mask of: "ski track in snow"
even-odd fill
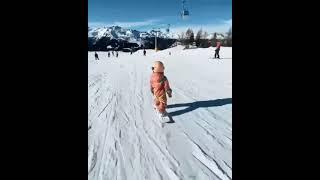
[[[88,52],[88,143],[88,180],[191,180],[195,179],[212,180],[232,180],[232,92],[231,88],[232,80],[232,58],[218,61],[210,59],[214,53],[214,48],[185,50],[180,46],[156,53],[152,50],[147,50],[147,56],[142,56],[142,51],[138,51],[132,54],[119,52],[119,59],[112,55],[109,59],[106,52],[98,52],[100,60],[94,61],[94,52]],[[151,66],[155,60],[162,60],[166,67],[165,74],[168,78],[173,92],[173,97],[168,99],[168,105],[173,106],[166,110],[173,115],[174,123],[166,123],[162,128],[152,106],[153,101],[149,86],[149,80],[151,73]],[[221,57],[232,57],[232,48],[221,48]],[[173,55],[168,55],[169,50]]]

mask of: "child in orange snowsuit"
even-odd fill
[[[155,106],[161,115],[164,116],[166,113],[167,101],[166,92],[171,99],[172,95],[172,91],[169,85],[169,81],[168,80],[164,74],[164,66],[162,62],[160,61],[156,61],[153,66],[152,68],[153,72],[151,76],[150,83],[150,87],[151,91],[154,96],[154,102]]]

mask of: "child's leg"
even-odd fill
[[[164,103],[160,102],[159,106],[157,106],[158,110],[160,113],[164,113],[166,110],[166,103]]]
[[[154,102],[156,107],[158,111],[158,112],[162,113],[165,112],[166,108],[166,103],[160,102],[159,100],[155,99]]]
[[[154,99],[154,105],[158,111],[158,106],[160,105],[160,101],[159,101],[156,99]]]

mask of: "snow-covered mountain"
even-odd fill
[[[159,30],[158,35],[156,30],[151,30],[148,32],[129,29],[123,28],[119,26],[113,26],[109,27],[100,27],[96,28],[88,27],[88,37],[93,39],[98,40],[104,37],[108,37],[112,39],[124,40],[132,43],[136,43],[140,44],[141,40],[144,39],[149,38],[153,38],[157,33],[157,37],[165,39],[176,39],[178,38],[177,33],[168,33],[160,31]],[[225,39],[226,36],[227,38],[227,33],[216,33],[216,38],[219,39]],[[206,39],[211,39],[213,38],[215,33],[209,33],[209,34]]]
[[[112,26],[110,27],[98,27],[96,28],[88,27],[88,47],[89,51],[103,51],[110,50],[109,46],[113,49],[123,50],[124,49],[131,49],[133,46],[137,49],[142,48],[151,49],[155,48],[155,42],[154,37],[156,36],[158,37],[157,42],[157,49],[166,49],[172,46],[179,38],[178,34],[172,32],[168,33],[165,31],[158,30],[160,31],[151,30],[149,31],[140,31],[131,29],[123,28],[119,26]],[[206,39],[211,39],[215,37],[216,39],[221,40],[225,39],[228,35],[225,33],[209,33]]]
[[[177,41],[174,39],[172,34],[164,32],[152,30],[148,32],[144,31],[140,31],[136,30],[123,28],[119,26],[112,26],[110,27],[100,27],[96,28],[88,27],[88,47],[89,51],[103,51],[107,50],[110,46],[119,50],[124,49],[135,47],[136,48],[144,47],[145,48],[154,48],[154,38],[157,34],[158,39],[157,44],[158,49],[165,49],[169,47]]]
[[[148,38],[155,37],[156,33],[156,31],[152,30],[148,32],[135,30],[123,28],[118,26],[112,26],[110,27],[88,28],[88,37],[93,39],[98,40],[104,37],[109,37],[110,39],[114,39],[127,41],[131,43],[135,43],[140,44],[143,39]],[[171,37],[169,33],[159,32],[157,36],[157,37],[167,39]]]
[[[216,39],[221,40],[226,38],[227,36],[227,34],[225,33],[216,33]],[[214,38],[215,34],[214,36],[215,33],[210,33],[207,38],[207,39],[211,39]]]

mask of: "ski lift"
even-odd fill
[[[189,16],[189,11],[187,10],[183,10],[182,15],[185,16]]]
[[[187,10],[185,3],[186,5],[186,0],[182,0],[182,6],[181,17],[184,19],[188,17],[189,15],[189,13],[188,8]]]
[[[168,24],[168,26],[166,30],[167,34],[168,33],[170,32],[170,24]]]

